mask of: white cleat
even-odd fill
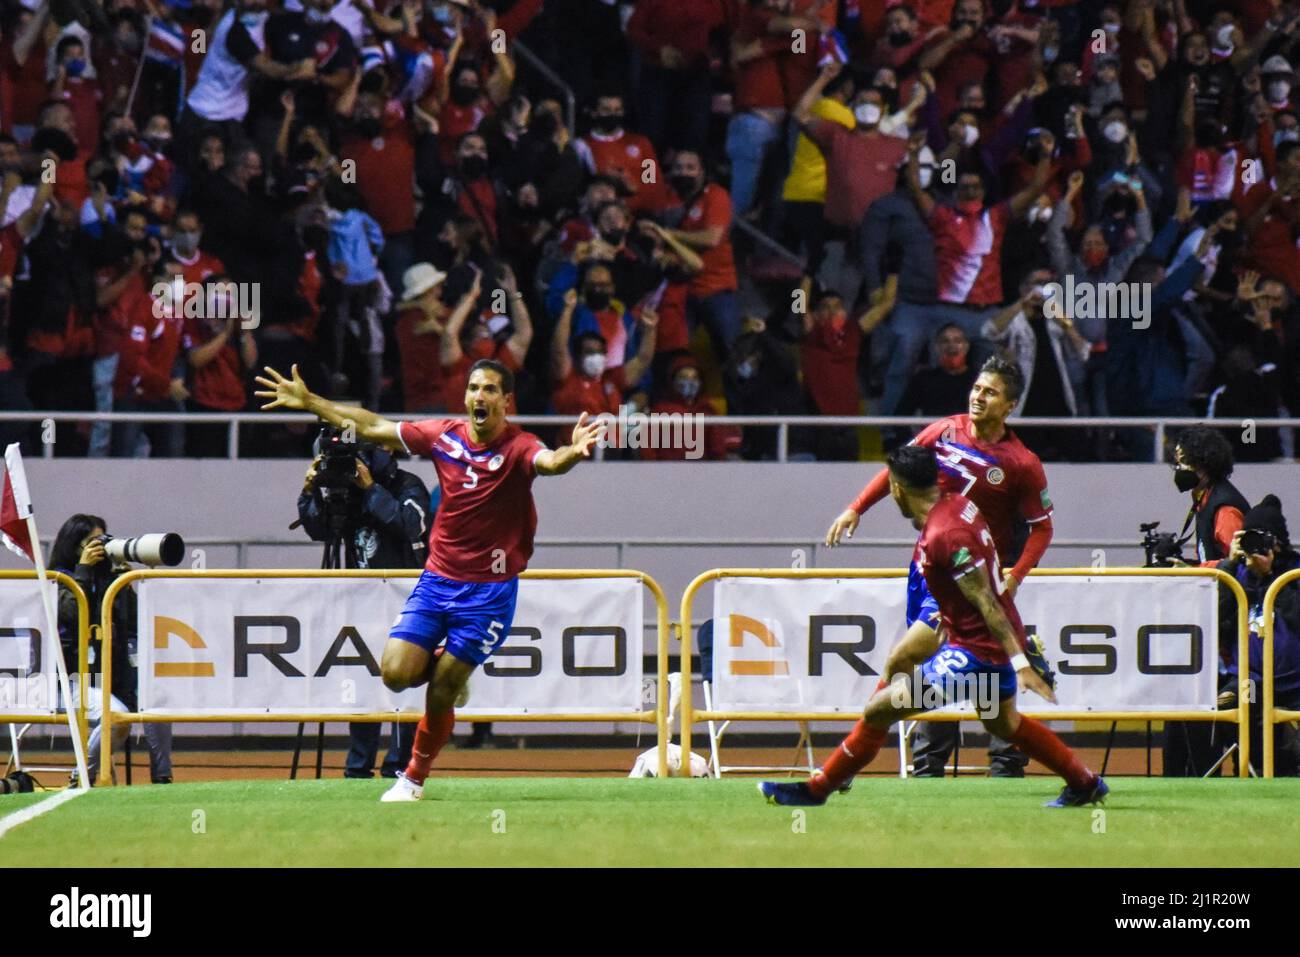
[[[381,797],[381,803],[412,802],[419,802],[422,798],[422,787],[409,780],[404,773],[399,772],[392,786]]]

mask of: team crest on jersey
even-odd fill
[[[498,453],[491,458],[488,464],[489,471],[496,471],[503,465],[505,458],[503,454]]]
[[[994,466],[988,469],[986,473],[986,478],[990,485],[1000,485],[1005,479],[1005,473],[1000,467]]]

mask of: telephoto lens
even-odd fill
[[[177,533],[153,533],[131,538],[117,538],[105,536],[103,540],[106,555],[115,563],[135,563],[153,567],[160,566],[173,567],[180,564],[184,556],[185,548],[182,537]]]

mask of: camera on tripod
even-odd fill
[[[362,492],[356,483],[358,458],[362,447],[344,430],[326,425],[321,431],[318,443],[320,459],[315,478],[315,487],[319,490],[332,531],[342,533],[358,525],[362,514]]]
[[[1180,539],[1174,533],[1168,532],[1161,533],[1156,531],[1160,522],[1140,523],[1140,530],[1143,534],[1141,545],[1145,554],[1145,567],[1174,567],[1175,561],[1185,562],[1182,553],[1182,547],[1187,541],[1186,537]]]

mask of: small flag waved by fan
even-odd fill
[[[818,59],[818,68],[823,67],[832,63],[844,64],[848,62],[849,58],[847,47],[844,36],[837,30],[832,30],[823,34],[819,42]]]
[[[178,66],[183,62],[186,46],[185,35],[178,25],[153,17],[150,21],[145,50],[145,57],[150,60],[172,66]]]

